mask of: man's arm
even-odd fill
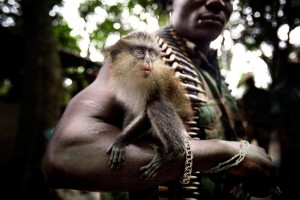
[[[109,156],[106,152],[121,131],[121,127],[124,111],[115,101],[113,93],[108,87],[109,66],[104,65],[95,81],[72,99],[58,123],[54,133],[48,144],[48,148],[45,155],[44,164],[45,177],[50,186],[54,188],[68,188],[93,191],[128,191],[139,190],[178,178],[183,175],[185,158],[184,156],[167,164],[154,180],[144,180],[140,178],[140,168],[150,162],[155,153],[149,142],[140,140],[126,147],[125,162],[123,166],[117,170],[111,170],[109,166]],[[229,159],[240,151],[240,143],[217,140],[191,140],[191,148],[194,156],[193,165],[193,171],[199,171],[206,170],[216,165]],[[227,172],[257,179],[270,178],[274,173],[274,169],[270,157],[259,147],[252,145],[251,144],[244,160],[236,167],[229,169]]]

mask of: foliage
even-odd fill
[[[87,69],[81,66],[77,67],[75,66],[71,66],[73,67],[68,67],[63,70],[64,77],[64,81],[63,104],[66,105],[74,95],[75,95],[81,90],[89,85],[96,77],[99,69],[95,66],[93,69],[92,67]],[[66,84],[67,80],[71,82],[71,84]]]
[[[23,21],[22,15],[23,15],[20,3],[22,1],[20,0],[0,0],[0,26],[9,27],[21,28],[20,26],[22,25]],[[56,6],[61,6],[62,4],[62,0],[53,0],[49,2],[51,5],[51,7]]]
[[[263,53],[262,46],[267,45],[273,49],[272,56],[262,54],[262,58],[266,61],[270,69],[273,79],[280,79],[281,69],[285,62],[299,60],[300,49],[287,41],[282,41],[277,34],[278,30],[286,23],[289,27],[289,31],[300,25],[300,21],[299,12],[296,12],[300,5],[299,0],[239,0],[237,9],[235,12],[239,17],[237,20],[232,22],[227,29],[230,30],[232,38],[235,43],[242,43],[250,50],[259,50]],[[85,32],[88,33],[89,49],[85,54],[89,57],[92,49],[96,49],[100,51],[105,45],[109,37],[113,35],[118,37],[131,31],[135,28],[133,24],[129,22],[129,18],[146,23],[150,22],[148,16],[158,20],[159,26],[167,24],[168,16],[161,4],[161,0],[117,0],[113,1],[105,0],[85,0],[80,5],[78,11],[85,23]],[[79,42],[83,39],[81,35],[71,36],[72,29],[62,17],[60,12],[52,13],[54,33],[60,48],[66,48],[76,53],[80,53]],[[5,26],[13,27],[18,30],[22,24],[22,12],[20,6],[20,0],[0,0],[0,25]],[[220,58],[221,67],[228,68],[232,56],[230,50],[223,52]],[[62,4],[62,0],[51,1],[52,8],[59,8]],[[232,33],[237,30],[241,30],[238,35]],[[92,23],[96,23],[91,29],[89,25]],[[98,22],[93,21],[96,16]],[[69,76],[68,72],[65,72],[65,76]],[[292,54],[297,56],[291,57]]]
[[[7,27],[13,29],[17,32],[22,33],[23,31],[23,15],[20,3],[22,1],[20,0],[0,0],[0,26]],[[53,23],[54,33],[56,38],[59,45],[60,46],[74,51],[78,53],[80,50],[78,46],[77,41],[81,38],[75,38],[70,35],[71,30],[59,13],[55,13],[53,17]],[[51,5],[51,7],[57,7],[62,6],[62,0],[55,0],[48,3],[52,4]]]
[[[249,47],[254,46],[258,46],[264,41],[272,44],[277,34],[277,30],[284,24],[289,24],[290,30],[300,25],[300,15],[296,12],[299,8],[300,4],[299,0],[267,0],[263,1],[257,0],[240,0],[240,7],[242,8],[240,11],[241,16],[241,20],[245,26],[245,30],[242,39],[245,44],[249,45]]]
[[[158,2],[154,0],[120,0],[115,3],[111,3],[107,1],[88,0],[80,5],[79,10],[80,15],[85,21],[87,25],[93,16],[97,16],[97,13],[101,12],[105,16],[97,21],[97,28],[90,32],[90,45],[95,45],[95,49],[103,49],[106,40],[110,35],[115,34],[120,36],[128,33],[135,28],[128,22],[128,17],[147,23],[148,18],[145,15],[145,13],[149,14],[151,17],[156,18],[160,22],[166,20],[166,18],[163,13],[162,5]]]
[[[0,26],[2,31],[2,28],[10,30],[12,34],[17,36],[23,38],[22,41],[24,41],[24,26],[23,28],[24,23],[23,12],[21,5],[21,0],[0,0]],[[55,38],[57,43],[60,48],[67,49],[75,53],[79,53],[80,49],[78,46],[78,41],[82,38],[76,38],[71,36],[70,34],[72,30],[65,21],[62,17],[59,12],[50,12],[52,19],[53,30]],[[5,72],[0,78],[0,99],[7,99],[8,93],[14,89],[12,88],[16,85],[15,81],[17,78],[10,77],[13,75],[7,75]],[[22,72],[24,70],[22,65],[11,65],[10,67],[15,69],[15,76],[18,77]],[[55,0],[49,2],[51,8],[57,8],[62,5],[62,0]],[[24,49],[24,46],[20,46],[20,47],[16,45],[14,48],[19,50]],[[19,55],[24,52],[20,52],[15,55]],[[3,72],[8,71],[6,70],[2,70]],[[21,57],[17,59],[22,60]],[[33,9],[38,9],[33,7],[32,5]],[[24,45],[23,44],[18,45]]]
[[[54,19],[53,20],[53,24],[54,28],[53,29],[55,38],[56,38],[58,46],[62,48],[72,50],[73,52],[80,53],[80,49],[78,46],[78,40],[83,39],[80,37],[73,37],[69,34],[72,30],[68,25],[63,19],[60,15],[56,15]]]
[[[14,1],[15,0],[0,0],[0,25],[6,27],[13,26],[17,26],[22,23],[20,22],[22,14],[19,2],[18,0]]]
[[[269,66],[274,83],[281,80],[284,73],[285,67],[288,62],[299,62],[300,57],[298,47],[290,43],[289,38],[283,39],[278,36],[278,32],[284,25],[288,25],[289,29],[286,33],[287,37],[291,31],[296,27],[300,25],[300,15],[298,11],[300,7],[300,0],[294,0],[240,0],[239,3],[240,8],[239,9],[240,19],[233,26],[233,28],[243,25],[244,27],[240,37],[235,39],[236,42],[240,42],[247,46],[248,49],[253,50],[261,50],[263,45],[268,45],[273,50],[271,56],[263,54],[262,56]],[[296,55],[298,56],[291,56]]]

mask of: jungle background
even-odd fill
[[[93,59],[93,52],[98,52],[97,56],[101,57],[101,50],[107,43],[107,39],[120,36],[136,28],[127,21],[131,18],[147,24],[151,22],[149,17],[157,20],[157,27],[168,23],[168,13],[164,12],[162,6],[158,0],[118,0],[114,1],[102,0],[83,0],[78,9],[85,32],[85,38],[88,43],[85,49],[80,45],[84,38],[72,29],[59,11],[65,2],[61,0],[0,0],[0,108],[0,167],[1,195],[7,199],[53,199],[53,191],[48,188],[44,180],[42,169],[42,161],[45,148],[58,119],[69,99],[92,81],[101,67],[101,59],[97,60]],[[240,0],[235,2],[235,9],[232,19],[223,34],[219,39],[220,65],[224,72],[231,70],[230,65],[233,54],[230,48],[225,48],[228,40],[233,44],[240,44],[248,51],[257,52],[268,68],[271,80],[267,90],[283,79],[290,63],[299,63],[300,56],[299,41],[293,42],[290,37],[294,31],[300,33],[300,0]],[[95,22],[92,29],[88,25],[101,13],[101,20]],[[238,79],[243,80],[243,75]]]

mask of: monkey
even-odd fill
[[[193,115],[190,101],[186,95],[186,91],[179,79],[175,75],[175,71],[165,64],[161,58],[159,47],[153,35],[144,31],[135,31],[119,39],[115,44],[104,49],[104,54],[112,63],[109,81],[112,88],[116,93],[116,100],[122,104],[126,109],[127,113],[124,120],[124,126],[122,132],[117,136],[116,140],[107,151],[110,156],[110,165],[111,169],[119,169],[125,160],[124,155],[125,147],[141,136],[141,128],[148,127],[144,133],[156,139],[157,142],[154,156],[150,163],[140,168],[142,178],[150,179],[154,178],[166,163],[185,153],[185,139],[190,137],[187,132],[187,123]]]

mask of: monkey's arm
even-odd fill
[[[178,178],[182,175],[184,166],[184,157],[181,157],[167,164],[161,172],[162,176],[158,176],[152,181],[140,179],[140,168],[150,162],[155,153],[147,141],[131,144],[126,148],[126,160],[128,164],[118,170],[111,170],[109,166],[109,157],[106,152],[121,131],[122,118],[123,112],[114,101],[113,94],[107,90],[107,79],[109,71],[109,66],[103,66],[97,80],[73,98],[62,116],[48,145],[44,161],[44,170],[46,179],[50,186],[54,188],[69,188],[94,191],[129,191],[143,189]],[[193,170],[206,170],[220,162],[227,160],[238,152],[240,148],[240,142],[234,142],[215,140],[192,140],[191,144],[194,157],[193,166]],[[265,178],[270,176],[272,169],[272,163],[267,155],[258,147],[251,145],[244,161],[237,167],[229,172],[249,177],[255,175],[256,178]]]
[[[118,136],[116,140],[108,150],[107,153],[110,154],[110,167],[113,169],[117,169],[124,163],[125,159],[125,147],[129,144],[131,143],[140,136],[145,133],[146,129],[146,128],[150,127],[150,125],[147,119],[147,116],[145,111],[139,115],[134,118],[122,131]]]
[[[153,128],[153,134],[157,137],[160,144],[157,149],[157,153],[149,164],[141,168],[142,173],[142,177],[147,179],[151,179],[156,176],[159,171],[167,163],[183,155],[185,151],[185,138],[189,137],[185,129],[185,127],[182,121],[178,115],[173,105],[164,97],[160,97],[148,103],[147,109],[147,113],[150,121]]]

